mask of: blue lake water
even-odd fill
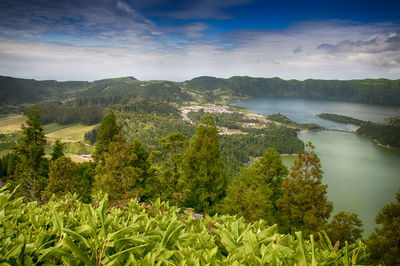
[[[400,116],[399,108],[378,105],[333,101],[306,99],[284,98],[260,98],[256,99],[248,100],[233,103],[236,105],[244,107],[250,107],[249,111],[254,113],[265,114],[281,113],[294,121],[301,123],[316,123],[327,128],[349,130],[357,128],[357,126],[349,124],[342,124],[317,117],[316,114],[325,113],[332,113],[344,115],[367,121],[376,122],[383,122],[386,117]]]
[[[395,200],[395,194],[400,187],[400,153],[379,147],[368,138],[349,133],[330,131],[318,131],[316,132],[301,132],[298,137],[305,142],[311,141],[316,148],[316,152],[320,158],[324,173],[323,183],[328,184],[328,199],[334,203],[334,213],[342,210],[354,212],[358,214],[364,225],[364,237],[371,233],[375,225],[374,218],[384,205]],[[400,116],[399,109],[394,107],[333,101],[302,99],[282,98],[265,98],[234,102],[236,106],[250,107],[249,111],[262,114],[280,113],[299,123],[316,123],[328,128],[335,129],[351,130],[358,127],[350,124],[341,124],[316,117],[315,114],[324,113],[336,113],[374,122],[383,122],[386,117]]]

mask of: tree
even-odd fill
[[[248,167],[241,170],[239,179],[234,181],[228,186],[227,195],[224,201],[224,209],[232,214],[240,214],[247,220],[254,220],[263,219],[267,221],[271,224],[277,222],[276,218],[277,202],[283,193],[281,187],[283,179],[289,173],[286,167],[282,162],[279,154],[273,147],[266,150],[261,158]]]
[[[23,124],[21,125],[22,133],[18,141],[16,148],[17,153],[24,159],[32,166],[38,169],[43,161],[45,153],[46,137],[45,139],[44,129],[41,124],[41,120],[39,110],[37,106],[34,106],[27,114],[26,126]]]
[[[278,201],[281,197],[283,192],[282,189],[282,183],[284,178],[288,175],[288,171],[287,167],[283,163],[279,153],[273,148],[268,148],[264,153],[262,157],[254,163],[254,170],[256,171],[257,175],[261,177],[263,181],[268,184],[272,191],[272,201],[274,208],[274,213],[276,212],[277,208]]]
[[[50,162],[49,180],[46,189],[42,193],[42,201],[48,201],[52,196],[61,197],[68,193],[77,194],[83,202],[88,203],[91,201],[90,195],[92,188],[92,182],[94,174],[94,162],[75,163],[68,157],[62,156]]]
[[[366,239],[367,250],[370,255],[371,263],[376,265],[381,263],[384,265],[400,265],[400,192],[400,188],[396,194],[396,202],[385,205],[375,218],[375,222],[380,226],[376,227],[374,232]]]
[[[182,177],[179,183],[180,185],[183,198],[184,206],[195,208],[196,211],[203,212],[214,213],[216,204],[225,196],[226,182],[226,178],[224,174],[224,164],[221,160],[220,146],[217,129],[212,115],[205,115],[196,129],[196,133],[190,140],[189,146],[187,150],[184,154],[182,169]]]
[[[60,157],[64,156],[64,145],[61,141],[60,139],[57,139],[53,147],[52,148],[51,161],[55,161],[56,160]]]
[[[115,203],[139,196],[146,198],[151,197],[151,185],[149,185],[152,176],[150,169],[150,165],[148,161],[149,153],[138,140],[133,143],[117,142],[111,142],[108,148],[110,152],[104,153],[104,164],[97,164],[95,172],[95,178],[93,188],[96,191],[101,191],[108,194],[110,201]]]
[[[336,214],[333,218],[326,226],[326,232],[333,244],[339,241],[344,244],[346,240],[349,244],[357,243],[355,242],[362,237],[362,231],[363,233],[362,225],[362,221],[358,217],[357,213],[352,213],[341,211]]]
[[[122,138],[122,132],[120,127],[117,123],[115,114],[110,110],[103,119],[102,123],[99,129],[97,136],[97,141],[95,151],[93,156],[96,162],[104,163],[104,153],[109,152],[109,144],[114,141],[120,141]]]
[[[314,151],[314,147],[310,142],[306,145],[311,151],[305,150],[297,154],[297,159],[292,167],[288,178],[284,180],[282,185],[283,189],[283,194],[281,198],[278,202],[278,208],[283,231],[293,233],[296,231],[302,231],[306,234],[312,234],[320,231],[321,227],[325,225],[331,214],[333,207],[332,203],[327,200],[327,185],[322,185],[322,172],[320,160]]]
[[[49,172],[49,178],[48,183],[46,189],[42,193],[42,200],[47,201],[54,195],[54,196],[58,197],[66,195],[68,193],[75,193],[77,188],[79,187],[79,173],[79,169],[76,163],[72,161],[69,157],[63,156],[54,160],[50,163]]]
[[[27,126],[23,125],[21,126],[22,132],[15,149],[19,158],[19,162],[16,167],[14,179],[14,185],[20,184],[21,188],[19,194],[24,195],[29,202],[35,200],[40,201],[40,193],[46,186],[48,171],[48,160],[44,157],[46,141],[43,128],[41,125],[39,110],[35,105],[27,114],[27,118],[26,122]]]
[[[155,182],[155,186],[157,186],[156,192],[162,200],[176,200],[177,198],[179,188],[178,187],[178,183],[181,176],[181,172],[184,148],[186,147],[186,136],[180,133],[176,132],[172,132],[166,138],[162,138],[159,143],[163,151],[158,153],[153,152],[153,158],[157,157],[159,161],[156,165],[157,173],[157,182]]]

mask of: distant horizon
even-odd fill
[[[153,81],[159,81],[178,82],[180,83],[192,80],[193,79],[203,77],[208,77],[220,79],[229,79],[235,77],[246,77],[253,78],[270,79],[277,78],[286,81],[294,80],[299,81],[314,80],[333,81],[337,80],[338,81],[364,80],[377,80],[382,79],[395,81],[400,79],[400,78],[396,79],[384,78],[383,77],[379,78],[365,78],[343,79],[320,79],[316,78],[296,79],[287,79],[275,76],[273,77],[247,76],[249,75],[237,75],[226,77],[221,77],[204,75],[200,76],[193,77],[189,79],[181,80],[156,79],[138,79],[135,75],[121,76],[103,78],[92,80],[61,80],[48,78],[40,79],[25,77],[21,77],[11,76],[0,74],[0,77],[5,77],[18,79],[22,79],[40,81],[45,81],[68,82],[93,82],[105,80],[124,78],[133,78],[140,82]]]

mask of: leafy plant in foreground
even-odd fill
[[[108,198],[104,197],[95,205],[81,203],[75,196],[70,194],[62,199],[53,199],[48,203],[40,206],[35,202],[24,204],[22,198],[16,198],[3,187],[0,194],[0,264],[5,265],[174,265],[210,264],[215,265],[309,265],[355,265],[363,262],[366,256],[363,242],[352,245],[347,244],[339,250],[332,246],[328,238],[320,236],[321,241],[315,242],[313,236],[305,241],[301,232],[296,232],[295,236],[278,234],[276,225],[268,227],[263,220],[251,223],[245,223],[243,219],[230,216],[197,217],[158,200],[153,202],[151,206],[139,204],[135,201],[131,201],[126,209],[108,207]]]

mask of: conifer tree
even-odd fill
[[[268,184],[272,191],[272,196],[271,200],[274,207],[274,215],[277,210],[278,201],[281,197],[283,193],[282,188],[282,183],[284,179],[289,173],[287,167],[283,163],[279,153],[277,152],[275,148],[268,148],[260,159],[253,163],[253,167],[256,173],[260,177],[260,181],[264,182]]]
[[[294,233],[296,231],[302,231],[306,234],[310,234],[318,232],[327,223],[333,208],[332,203],[327,200],[327,185],[322,184],[323,173],[320,161],[314,150],[314,146],[310,142],[306,146],[311,150],[299,152],[289,175],[284,181],[282,185],[283,189],[283,194],[278,203],[278,206],[282,228],[286,232]]]
[[[352,244],[362,237],[362,231],[363,233],[362,225],[362,221],[358,217],[357,213],[352,213],[341,211],[336,214],[333,218],[326,226],[325,232],[326,232],[333,244],[338,241],[344,247],[346,240],[350,244]]]
[[[51,161],[49,169],[49,179],[46,188],[42,193],[42,200],[47,201],[54,195],[58,197],[65,195],[69,192],[70,193],[75,193],[77,188],[79,187],[79,169],[76,163],[72,161],[69,157],[61,156],[55,160]]]
[[[184,155],[182,169],[182,177],[179,183],[182,189],[182,193],[184,206],[195,208],[196,211],[212,214],[215,210],[215,206],[225,196],[226,182],[226,178],[224,174],[224,164],[221,160],[220,144],[218,136],[218,131],[216,127],[214,119],[211,115],[207,115],[202,118],[201,123],[197,126],[195,135],[191,139],[187,150]]]
[[[21,130],[22,128],[22,133],[18,141],[18,145],[16,147],[16,151],[20,157],[27,161],[27,163],[31,164],[34,168],[38,169],[43,161],[45,153],[46,137],[45,139],[44,129],[41,124],[41,120],[39,110],[37,106],[34,106],[27,114],[26,126],[22,123]]]
[[[64,156],[64,145],[61,141],[60,139],[57,139],[53,147],[52,146],[51,161],[54,161],[60,157]]]
[[[20,184],[21,186],[19,193],[24,196],[29,201],[35,200],[40,201],[40,192],[45,188],[48,172],[48,160],[44,157],[46,141],[43,128],[41,125],[41,120],[38,107],[34,106],[27,114],[27,118],[26,122],[27,126],[23,125],[21,126],[22,132],[15,149],[19,159],[19,161],[16,167],[14,179],[14,185]]]
[[[374,265],[382,264],[383,265],[400,265],[400,192],[400,188],[396,194],[396,201],[385,205],[382,209],[376,216],[375,221],[378,226],[372,234],[366,239],[367,251],[370,255],[370,263]]]
[[[49,200],[52,196],[61,197],[68,193],[77,194],[83,202],[89,203],[91,199],[90,195],[92,187],[92,181],[94,174],[94,163],[92,162],[76,163],[66,156],[62,156],[50,162],[48,183],[45,190],[42,193],[42,200],[45,201]]]
[[[104,163],[104,153],[110,151],[108,147],[111,142],[116,141],[122,141],[122,132],[120,127],[117,123],[115,114],[110,110],[105,117],[104,117],[98,132],[97,137],[97,141],[95,151],[93,155],[96,162]]]
[[[229,185],[224,203],[224,209],[232,214],[240,214],[247,220],[254,220],[263,219],[267,221],[271,224],[276,223],[277,202],[283,193],[281,187],[283,179],[288,173],[286,166],[282,162],[279,154],[273,147],[266,150],[261,158],[248,167],[242,169],[238,180],[235,180]]]
[[[186,145],[186,138],[183,134],[176,132],[172,132],[166,138],[162,138],[159,143],[162,149],[161,154],[157,153],[159,158],[160,157],[163,159],[156,165],[157,171],[157,182],[155,182],[155,186],[157,186],[155,193],[163,200],[176,200],[177,193],[179,189],[178,187],[178,183],[181,176],[181,171],[183,156],[183,152]],[[157,154],[153,153],[153,158]]]
[[[127,200],[139,196],[145,199],[152,197],[152,187],[151,183],[152,179],[152,174],[150,168],[150,164],[148,161],[149,153],[141,143],[136,139],[133,143],[117,142],[117,141],[109,143],[109,152],[104,152],[104,164],[97,164],[95,177],[93,187],[94,191],[101,191],[108,194],[111,202],[117,202],[123,200]]]

